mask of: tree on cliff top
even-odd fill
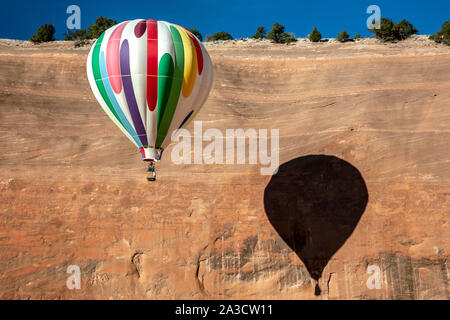
[[[349,40],[349,34],[345,31],[347,30],[343,30],[340,34],[337,35],[337,40],[341,42],[345,42]]]
[[[34,42],[32,43],[37,43],[53,41],[55,40],[54,35],[55,31],[55,27],[51,24],[46,24],[40,26],[36,34],[34,34],[30,37],[30,41]]]
[[[64,35],[64,40],[69,41],[85,41],[91,39],[97,39],[104,31],[117,24],[116,20],[112,19],[108,19],[101,16],[95,20],[94,24],[90,25],[88,28],[71,31],[69,29]]]
[[[254,39],[264,39],[266,36],[266,30],[264,26],[259,26],[261,27],[258,27],[255,33],[251,38]]]
[[[403,40],[418,32],[418,30],[410,23],[406,20],[404,19],[398,23],[394,25],[393,30],[397,39],[402,40]]]
[[[368,29],[376,35],[377,39],[384,41],[388,41],[403,40],[418,32],[413,25],[404,19],[398,23],[394,24],[391,19],[385,18],[381,18],[380,25],[380,29]]]
[[[443,43],[447,45],[450,45],[450,20],[448,21],[446,21],[442,26],[441,30],[430,36],[430,39],[433,40],[438,43]]]
[[[219,31],[221,32],[218,32],[213,35],[208,35],[207,37],[207,41],[225,40],[233,40],[233,38],[228,32],[224,31]]]
[[[289,43],[293,42],[297,40],[293,34],[291,33],[285,32],[285,27],[282,25],[278,23],[274,23],[273,27],[272,28],[267,35],[267,39],[268,39],[275,43]]]
[[[72,31],[68,30],[64,35],[64,40],[67,41],[87,40],[92,39],[92,34],[91,34],[89,29],[81,29],[79,30]]]
[[[316,27],[315,27],[309,36],[309,40],[312,42],[318,42],[320,41],[322,37],[321,34]]]
[[[104,17],[100,16],[95,20],[94,24],[89,27],[91,33],[93,38],[99,38],[100,36],[104,31],[117,24],[117,21],[113,19],[108,19]]]

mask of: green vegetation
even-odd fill
[[[322,37],[321,34],[316,27],[315,27],[309,36],[309,40],[312,42],[318,42],[320,41]]]
[[[378,39],[385,41],[391,41],[395,40],[394,34],[392,30],[394,26],[394,24],[391,19],[385,18],[381,18],[380,23],[380,28],[378,29],[368,29],[373,32],[377,38]]]
[[[79,29],[81,30],[70,31],[66,31],[68,32],[64,34],[64,40],[68,41],[70,40],[74,41],[79,40],[85,40],[92,39],[92,36],[88,29]]]
[[[218,32],[213,35],[207,35],[207,41],[227,40],[233,40],[233,38],[228,32],[224,31],[219,31],[221,32]]]
[[[274,23],[273,27],[272,28],[267,35],[267,39],[271,40],[273,42],[277,43],[281,43],[282,41],[282,34],[284,33],[285,27],[282,25],[278,23]]]
[[[285,33],[284,36],[284,42],[287,44],[294,42],[298,41],[297,40],[297,39],[294,34],[295,33]]]
[[[393,30],[393,31],[398,39],[403,40],[418,32],[418,30],[414,28],[414,26],[406,20],[404,19],[398,23],[394,25]]]
[[[413,25],[404,19],[398,23],[394,24],[391,19],[385,18],[381,18],[380,25],[380,29],[368,29],[376,35],[377,39],[384,41],[388,41],[403,40],[418,32]]]
[[[446,21],[442,26],[441,30],[430,36],[430,39],[433,40],[438,43],[443,43],[447,45],[450,45],[450,20],[448,21]]]
[[[53,41],[55,40],[54,35],[55,31],[55,27],[51,24],[47,24],[40,26],[36,34],[34,34],[30,37],[30,41],[34,43],[39,43]]]
[[[349,40],[349,34],[344,30],[339,34],[337,36],[338,41],[343,42],[345,42]]]
[[[264,26],[259,26],[261,27],[258,27],[255,33],[251,38],[254,39],[264,39],[266,36],[266,30]]]
[[[84,43],[88,40],[93,39],[97,39],[104,31],[117,24],[116,20],[105,18],[101,16],[96,19],[94,24],[90,25],[87,29],[82,29],[73,31],[73,32],[69,31],[64,34],[64,40],[69,41],[69,40],[76,41],[80,43]]]
[[[90,32],[89,33],[87,29],[79,29],[81,30],[76,30],[72,32],[69,31],[63,35],[65,36],[64,40],[69,41],[67,40],[75,41],[74,46],[77,47],[85,46],[85,45],[89,44],[89,40],[93,38]]]
[[[88,29],[90,29],[92,36],[92,38],[96,39],[99,38],[102,33],[111,27],[117,24],[117,21],[112,19],[108,19],[104,17],[101,16],[96,19],[94,24],[89,27]]]
[[[193,28],[186,28],[187,30],[195,36],[196,36],[199,41],[203,41],[203,39],[201,33],[197,30],[199,29]]]
[[[411,23],[404,19],[395,24],[391,19],[385,18],[381,18],[379,29],[370,29],[379,40],[386,41],[390,41],[403,40],[418,32],[418,31]],[[70,31],[68,30],[64,35],[64,40],[71,40],[76,42],[75,46],[83,45],[89,42],[88,40],[97,39],[104,31],[117,24],[116,20],[106,18],[101,16],[96,19],[94,23],[85,29]],[[268,39],[275,43],[286,43],[288,44],[297,40],[293,33],[285,32],[285,27],[278,23],[274,23],[273,27],[268,33],[264,26],[259,26],[256,30],[255,34],[250,38],[255,39]],[[50,24],[46,24],[39,27],[38,31],[30,37],[30,41],[37,43],[46,42],[55,40],[54,36],[55,30],[54,26]],[[441,30],[430,36],[430,39],[440,43],[450,45],[450,20],[443,24]],[[220,31],[212,35],[207,35],[206,41],[229,40],[233,40],[233,38],[227,31]],[[337,40],[341,42],[353,41],[362,39],[362,37],[358,32],[352,40],[349,34],[344,30],[337,35]],[[323,42],[321,34],[315,26],[308,37],[311,42]],[[197,37],[200,41],[204,41],[201,33],[195,28],[187,28],[187,30]]]
[[[272,28],[267,35],[267,39],[268,39],[275,43],[284,43],[288,44],[292,42],[297,41],[293,33],[291,33],[285,32],[285,27],[282,25],[278,23],[274,23],[273,27]]]

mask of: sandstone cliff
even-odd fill
[[[264,192],[272,177],[260,175],[259,165],[174,165],[170,160],[170,147],[158,168],[158,182],[150,183],[145,180],[145,166],[134,147],[104,114],[91,93],[84,70],[88,48],[72,48],[72,44],[59,42],[37,46],[11,41],[0,42],[0,299],[76,298],[199,299],[230,298],[305,299],[449,299],[450,129],[450,49],[419,37],[406,42],[385,45],[371,39],[355,43],[310,43],[301,41],[291,46],[279,46],[265,42],[238,41],[206,45],[215,65],[215,84],[209,99],[197,117],[206,128],[278,128],[280,132],[280,164],[309,155],[330,155],[346,161],[358,170],[367,187],[368,201],[354,229],[324,267],[319,282],[322,293],[314,296],[315,282],[302,261],[269,220],[264,205]],[[66,286],[68,265],[81,266],[81,290],[69,290]],[[368,266],[380,267],[380,288],[368,289]]]

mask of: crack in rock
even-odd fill
[[[203,257],[204,251],[208,248],[209,244],[208,244],[200,250],[197,260],[196,265],[195,278],[199,289],[201,294],[205,296],[209,296],[209,295],[206,291],[204,285],[204,275],[201,276],[201,278],[200,280],[199,273],[200,267],[202,262],[206,261],[208,259],[207,257]]]
[[[141,277],[142,269],[141,261],[141,257],[143,254],[143,252],[141,251],[137,251],[132,255],[131,260],[131,262],[135,269],[138,277],[139,278]]]
[[[335,272],[330,272],[329,275],[327,282],[327,293],[329,296],[330,292],[330,288],[329,286],[332,276]]]

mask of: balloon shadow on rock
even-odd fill
[[[365,210],[368,200],[368,192],[364,179],[358,170],[348,162],[333,156],[321,155],[310,155],[294,159],[281,165],[277,174],[273,175],[264,192],[264,206],[268,219],[281,237],[303,262],[312,278],[316,280],[315,295],[320,295],[321,291],[318,282],[322,275],[323,270],[331,258],[345,242],[353,232]]]

